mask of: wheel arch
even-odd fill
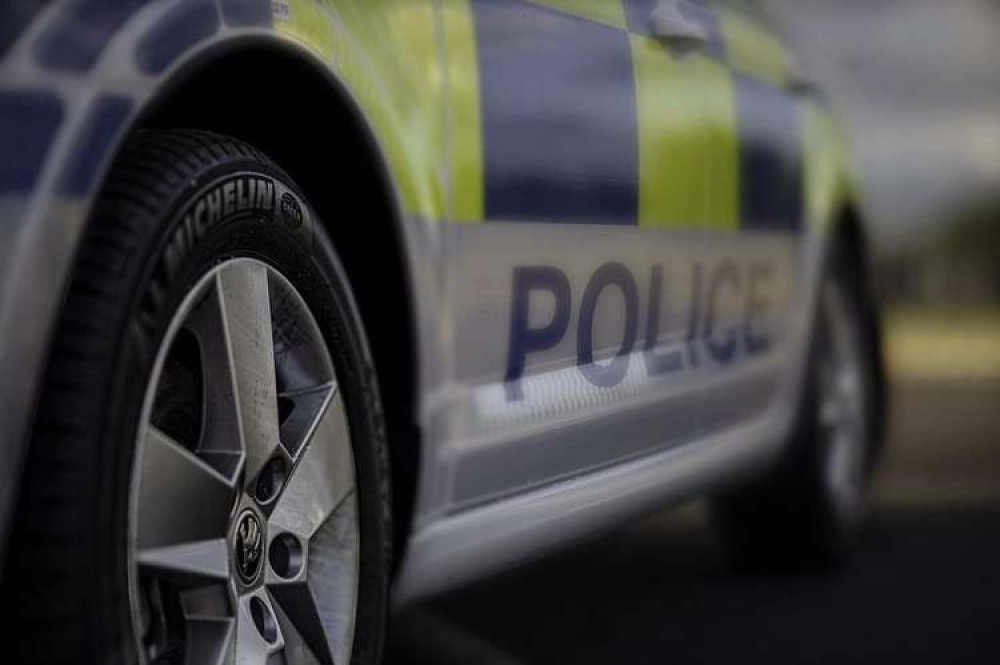
[[[132,128],[193,128],[222,133],[255,146],[277,162],[303,191],[321,219],[345,269],[374,358],[389,439],[392,475],[396,563],[401,560],[414,510],[420,455],[420,437],[416,419],[418,331],[405,229],[397,203],[396,192],[376,140],[360,109],[334,74],[320,62],[280,42],[246,41],[202,55],[172,76],[142,112]]]

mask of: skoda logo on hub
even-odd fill
[[[260,520],[254,512],[247,510],[241,514],[238,520],[234,534],[233,552],[237,571],[241,580],[246,584],[250,584],[254,582],[260,572],[263,556],[263,532]]]

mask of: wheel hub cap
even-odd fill
[[[244,584],[250,585],[255,582],[261,569],[263,548],[263,528],[260,520],[253,511],[247,510],[242,513],[237,522],[234,534],[233,550],[237,572]]]

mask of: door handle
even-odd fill
[[[693,16],[694,12],[684,0],[660,0],[650,15],[651,32],[654,38],[670,46],[687,50],[705,47],[709,37],[707,28],[702,22]]]

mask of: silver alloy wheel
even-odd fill
[[[206,274],[183,300],[159,350],[145,398],[132,477],[129,538],[130,598],[135,638],[143,661],[202,663],[266,663],[280,651],[288,663],[350,663],[358,592],[359,539],[354,462],[345,410],[327,346],[304,300],[282,274],[258,260],[239,258],[222,263]]]
[[[837,512],[846,523],[854,523],[860,519],[865,506],[867,420],[865,416],[866,386],[862,372],[861,341],[845,294],[837,284],[829,281],[821,294],[825,325],[825,342],[820,360],[819,373],[820,381],[819,418],[822,433],[827,442],[824,479]]]

